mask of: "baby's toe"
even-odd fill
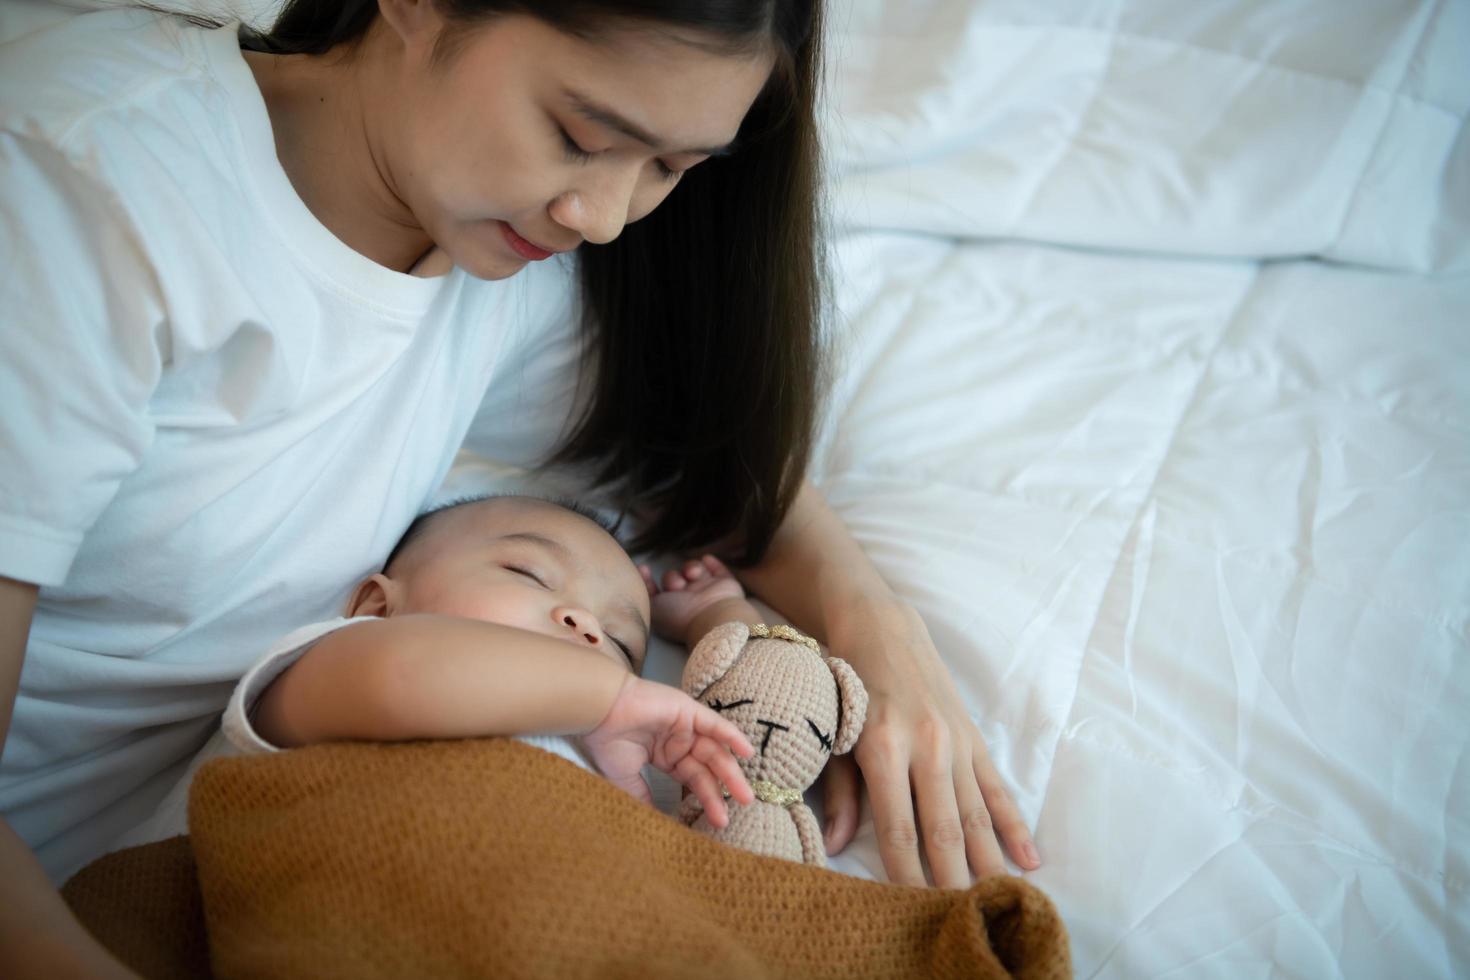
[[[702,557],[702,563],[709,573],[717,577],[730,575],[729,570],[720,559],[711,554],[707,554]]]
[[[707,573],[706,569],[699,560],[690,560],[685,562],[683,569],[684,577],[691,581],[693,581],[703,578]]]
[[[684,577],[676,570],[671,569],[664,574],[663,579],[663,588],[667,591],[679,591],[683,590],[687,587],[688,583]]]

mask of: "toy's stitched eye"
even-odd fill
[[[754,703],[751,699],[740,700],[726,705],[717,698],[710,701],[709,707],[717,712],[721,712],[748,704]]]
[[[823,733],[814,722],[813,723],[808,717],[807,721],[809,726],[827,752],[830,753],[833,747],[833,742],[831,738]]]

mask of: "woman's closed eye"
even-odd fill
[[[563,142],[567,158],[572,161],[580,163],[586,163],[592,160],[596,153],[586,150],[574,140],[565,128],[558,125],[558,131]],[[677,180],[682,175],[683,171],[676,171],[670,168],[662,160],[656,160],[656,165],[660,176],[667,181]]]
[[[570,135],[565,128],[558,126],[558,130],[563,141],[568,159],[584,163],[590,161],[595,154],[582,148]]]

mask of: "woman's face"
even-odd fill
[[[504,16],[467,31],[448,58],[433,62],[434,28],[399,29],[405,54],[400,79],[399,119],[383,149],[392,185],[432,241],[460,268],[483,279],[506,278],[546,253],[572,250],[584,241],[602,244],[617,238],[624,226],[648,214],[675,188],[681,174],[733,142],[742,120],[771,72],[772,56],[718,56],[654,30],[609,32],[592,41],[577,39],[528,16]]]

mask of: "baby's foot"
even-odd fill
[[[683,640],[692,621],[702,611],[717,602],[727,599],[742,599],[745,595],[744,589],[726,566],[716,557],[706,554],[700,558],[686,561],[679,567],[665,572],[661,589],[657,589],[651,573],[645,567],[640,570],[650,591],[654,629],[661,636],[678,641]]]

